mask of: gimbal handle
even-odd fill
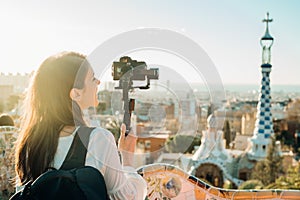
[[[123,123],[125,124],[126,128],[125,136],[127,136],[131,130],[131,114],[134,109],[134,105],[135,101],[134,99],[129,99],[128,97],[129,89],[133,88],[132,87],[132,81],[130,80],[128,81],[123,81],[122,85],[123,93],[123,98],[124,106],[123,104],[124,110]]]

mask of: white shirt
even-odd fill
[[[138,174],[134,168],[127,166],[123,167],[120,161],[117,148],[114,137],[108,130],[101,128],[95,128],[92,132],[90,136],[86,158],[85,165],[92,166],[96,168],[101,172],[104,177],[108,193],[111,199],[118,199],[122,200],[133,199],[140,200],[145,199],[147,192],[147,186],[145,180]],[[53,165],[56,169],[60,168],[69,150],[73,140],[75,133],[78,130],[76,129],[72,135],[64,137],[60,137],[56,154],[54,160]]]

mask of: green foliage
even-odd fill
[[[294,134],[286,130],[282,130],[281,133],[281,140],[283,143],[284,144],[290,146],[294,145]]]
[[[200,136],[182,135],[177,135],[169,137],[165,144],[166,150],[167,152],[172,153],[192,153],[194,146],[200,145]]]
[[[276,150],[276,144],[275,138],[270,138],[272,139],[267,152],[267,156],[264,160],[257,162],[253,170],[252,177],[252,179],[258,180],[262,182],[265,185],[269,185],[275,182],[276,178],[278,178],[280,174],[284,173],[283,172],[282,161],[282,157],[280,156]]]
[[[270,169],[266,160],[262,160],[262,161],[257,162],[253,170],[251,177],[254,180],[258,180],[262,182],[264,184],[262,185],[267,185],[271,183],[270,180],[271,178]]]
[[[270,182],[273,183],[275,182],[276,178],[278,178],[281,173],[282,175],[283,171],[282,160],[282,156],[280,156],[276,150],[276,142],[275,138],[271,138],[271,145],[269,145],[269,148],[267,154],[266,160],[268,167],[269,165],[270,172],[269,172],[271,176],[270,178]]]
[[[282,167],[282,158],[276,153],[275,148],[275,140],[272,140],[272,144],[269,149],[266,159],[257,163],[253,171],[252,176],[253,179],[261,180],[261,182],[265,185],[264,189],[294,189],[299,190],[300,188],[300,167],[290,167],[287,171],[284,176],[280,176],[278,175],[283,174]]]
[[[290,167],[287,172],[285,176],[282,176],[276,179],[275,183],[273,183],[264,188],[267,189],[292,189],[299,190],[300,188],[300,168],[299,166],[297,167]]]
[[[229,148],[229,144],[231,143],[232,139],[230,127],[229,121],[227,120],[226,119],[225,124],[223,130],[224,131],[224,135],[226,142],[226,148]]]
[[[244,182],[237,188],[241,190],[254,189],[262,189],[264,185],[263,184],[261,181],[257,180],[249,180]]]
[[[212,113],[212,107],[211,103],[208,107],[207,114],[207,119]]]

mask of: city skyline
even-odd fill
[[[300,59],[298,55],[300,51],[300,39],[296,37],[300,34],[300,27],[296,25],[299,18],[299,13],[296,8],[300,6],[300,2],[291,0],[287,2],[269,0],[262,2],[258,0],[241,2],[235,0],[227,1],[218,1],[214,0],[209,2],[201,1],[190,1],[186,3],[179,1],[166,1],[162,2],[156,1],[147,2],[133,1],[89,1],[83,4],[78,1],[68,1],[60,2],[47,1],[42,4],[37,1],[5,1],[0,3],[0,21],[3,28],[0,39],[0,52],[3,56],[0,66],[0,72],[24,73],[34,71],[45,58],[60,51],[69,50],[77,51],[88,55],[98,46],[112,37],[121,33],[143,27],[154,27],[167,29],[178,32],[188,37],[200,45],[214,63],[224,84],[259,84],[260,78],[261,48],[259,41],[265,30],[265,24],[261,22],[267,12],[270,12],[270,17],[274,20],[270,25],[270,33],[275,38],[272,53],[271,62],[273,66],[271,74],[271,85],[300,85],[300,80],[297,75],[300,74]],[[161,64],[161,58],[148,58],[146,53],[140,52],[136,59],[141,60],[147,60],[151,63]],[[182,65],[170,64],[174,69],[179,71]],[[188,72],[186,77],[194,75]],[[172,57],[168,57],[168,61],[163,61],[168,63]]]

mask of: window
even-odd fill
[[[145,140],[145,148],[150,148],[151,146],[151,141],[149,140]]]

